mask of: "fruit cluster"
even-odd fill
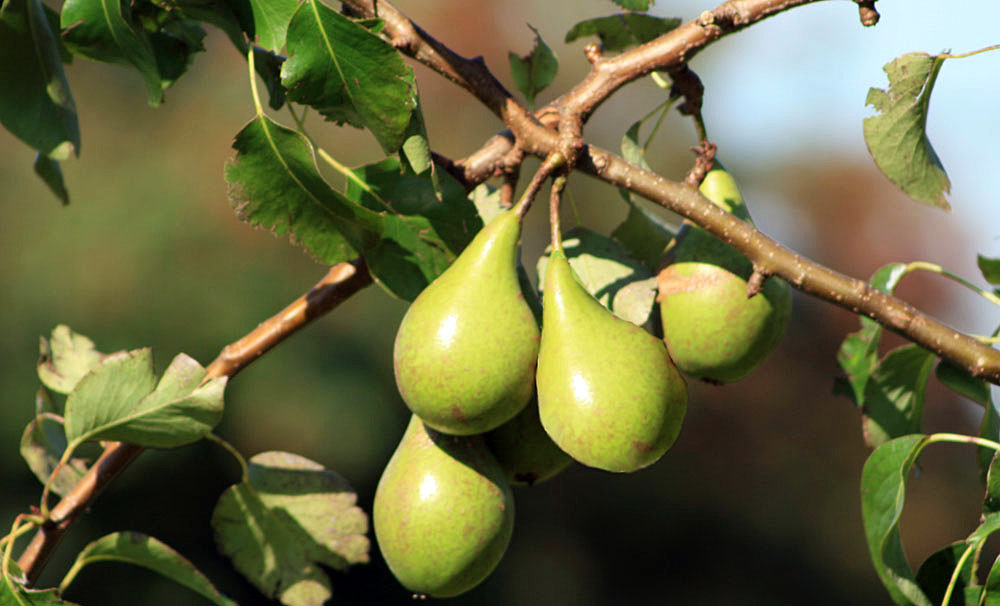
[[[440,597],[455,596],[475,586],[495,568],[506,549],[513,529],[514,504],[510,484],[530,485],[553,476],[573,461],[612,472],[631,472],[656,462],[676,440],[687,408],[687,388],[682,374],[718,382],[737,380],[752,371],[776,345],[784,331],[790,304],[788,285],[772,277],[757,294],[747,298],[747,283],[753,268],[741,254],[694,225],[685,225],[668,251],[658,282],[664,340],[656,338],[640,327],[616,317],[580,285],[558,241],[545,271],[541,331],[518,279],[518,244],[522,224],[516,207],[488,223],[449,268],[422,292],[406,313],[395,340],[394,363],[398,388],[413,416],[377,487],[373,514],[376,539],[389,568],[403,585],[417,593]],[[749,222],[749,217],[731,176],[720,168],[708,173],[700,191],[715,203]]]

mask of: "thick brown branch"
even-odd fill
[[[208,373],[206,379],[225,376],[232,377],[263,354],[293,334],[314,319],[326,313],[373,281],[362,260],[337,264],[309,291],[277,314],[237,341],[225,347],[219,355],[207,368]],[[107,444],[101,456],[91,467],[75,488],[51,509],[50,522],[40,528],[17,562],[32,584],[36,581],[48,559],[77,518],[86,510],[102,489],[133,461],[144,450],[137,446],[115,442]]]
[[[763,275],[775,275],[783,277],[799,290],[870,318],[932,352],[965,368],[975,376],[1000,385],[1000,351],[959,332],[924,314],[905,302],[875,289],[866,282],[845,276],[795,253],[779,244],[753,227],[707,201],[690,185],[674,182],[628,163],[619,157],[591,146],[581,157],[577,167],[592,174],[613,185],[624,187],[693,221],[743,253],[753,264],[756,271]]]

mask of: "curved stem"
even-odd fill
[[[532,179],[522,196],[513,208],[521,221],[530,208],[542,185],[547,178],[558,168],[566,164],[566,159],[564,155],[558,151],[554,151],[548,155]]]
[[[908,263],[906,269],[907,273],[913,270],[922,270],[941,275],[964,286],[995,305],[1000,306],[1000,298],[994,293],[981,288],[958,275],[946,270],[941,266],[937,264],[920,261]]]
[[[211,432],[205,435],[206,439],[220,446],[231,454],[241,467],[241,481],[245,483],[249,482],[249,472],[246,460],[243,456],[232,444]]]
[[[254,53],[252,45],[248,51],[247,56],[249,79],[254,107],[258,116],[263,116],[264,114],[263,107],[260,98],[257,83],[255,70]]]
[[[937,433],[929,436],[927,444],[941,442],[972,444],[983,447],[989,448],[995,451],[1000,451],[1000,443],[980,437],[949,433]]]
[[[952,594],[955,588],[962,569],[975,548],[975,544],[970,544],[963,553],[963,554],[958,561],[943,597],[941,604],[941,606],[947,606],[950,602]]]
[[[553,252],[564,254],[561,235],[560,216],[561,193],[565,187],[567,179],[565,175],[560,175],[554,179],[551,187],[549,208],[550,218],[551,242]]]

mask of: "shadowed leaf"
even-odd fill
[[[950,193],[950,181],[926,134],[926,128],[931,91],[945,58],[924,53],[908,53],[883,66],[889,80],[889,90],[870,88],[865,104],[874,107],[879,114],[864,119],[863,128],[866,144],[877,166],[892,182],[917,201],[950,210],[945,194]]]
[[[367,563],[370,544],[367,537],[368,517],[355,505],[356,495],[344,479],[314,462],[294,454],[281,452],[268,452],[256,455],[250,461],[249,480],[231,487],[222,494],[213,513],[212,524],[219,549],[232,559],[234,566],[268,597],[275,597],[288,606],[321,606],[331,595],[330,580],[319,564],[341,570],[352,564]]]
[[[131,564],[149,569],[199,594],[218,606],[236,606],[236,603],[222,595],[202,573],[189,561],[173,549],[156,538],[137,532],[126,531],[109,534],[85,546],[78,554],[62,585],[62,591],[72,581],[82,568],[93,563],[110,561]]]
[[[510,67],[516,88],[526,97],[529,107],[533,108],[536,96],[552,83],[558,70],[558,60],[550,48],[543,40],[537,29],[530,25],[528,27],[535,33],[535,43],[532,49],[527,55],[519,56],[511,51],[508,55]]]
[[[876,447],[891,439],[920,431],[926,386],[935,358],[933,354],[916,345],[906,345],[889,352],[878,364],[866,385],[863,412],[863,431],[866,442],[870,447]]]
[[[51,413],[44,413],[36,416],[25,429],[20,444],[20,452],[27,465],[43,485],[47,483],[58,462],[65,452],[67,445],[63,418]],[[51,485],[51,491],[63,497],[72,490],[87,471],[87,465],[82,459],[73,457],[63,466]]]
[[[619,51],[648,42],[676,28],[681,24],[681,20],[676,18],[665,18],[637,13],[622,13],[613,15],[585,20],[574,25],[566,35],[565,42],[569,43],[582,37],[594,35],[598,36],[605,51]]]
[[[977,255],[977,264],[985,280],[991,284],[1000,285],[1000,258],[989,258],[982,255]]]

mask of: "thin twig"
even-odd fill
[[[310,322],[326,313],[373,281],[363,261],[356,260],[335,265],[312,289],[239,340],[225,347],[216,359],[208,366],[205,380],[225,376],[231,378],[252,362]],[[50,521],[40,527],[18,561],[30,584],[36,581],[47,561],[69,529],[103,489],[142,452],[143,448],[133,445],[116,442],[107,445],[99,459],[95,462],[77,485],[51,510]]]

